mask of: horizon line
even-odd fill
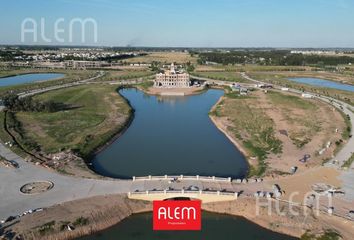
[[[274,47],[264,46],[260,47],[250,46],[245,47],[237,46],[232,47],[228,46],[205,47],[189,46],[133,46],[123,46],[93,45],[68,45],[42,44],[0,44],[0,47],[50,47],[67,48],[71,48],[75,47],[80,48],[138,48],[172,49],[274,49],[278,50],[283,49],[283,50],[294,49],[330,49],[335,50],[337,49],[354,50],[354,46],[352,47],[295,47],[297,46],[291,47]]]

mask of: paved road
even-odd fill
[[[14,160],[21,166],[17,169],[13,168],[0,167],[0,220],[7,218],[8,216],[20,214],[25,211],[37,208],[43,208],[69,201],[76,200],[99,195],[106,195],[151,190],[163,190],[170,187],[174,189],[179,190],[193,186],[197,186],[200,190],[207,189],[217,191],[227,190],[228,191],[238,192],[244,190],[245,194],[251,195],[258,190],[267,191],[272,191],[272,186],[265,183],[238,184],[229,182],[212,181],[184,180],[172,183],[167,180],[147,180],[143,181],[121,180],[100,180],[77,178],[58,174],[50,170],[27,162],[0,143],[0,155],[9,160]],[[50,181],[54,183],[54,188],[47,192],[35,195],[26,195],[20,192],[20,188],[25,184],[37,181]]]
[[[18,214],[30,209],[45,207],[64,202],[99,195],[125,193],[130,191],[131,181],[125,180],[113,180],[109,181],[103,180],[96,180],[76,178],[60,175],[45,168],[28,163],[5,147],[0,143],[0,155],[9,160],[14,160],[19,163],[20,167],[17,169],[12,168],[0,167],[0,220],[12,215]],[[54,183],[54,188],[46,193],[35,195],[25,195],[20,192],[20,187],[27,183],[36,181],[50,181]]]
[[[52,86],[40,89],[37,89],[20,93],[17,95],[21,98],[31,96],[42,93],[46,92],[60,89],[65,88],[72,87],[84,84],[88,84],[87,83],[97,79],[104,76],[105,74],[105,72],[101,71],[97,76],[87,79],[74,82],[70,83]]]
[[[303,93],[312,95],[317,99],[330,104],[338,109],[343,112],[350,117],[350,121],[352,126],[351,131],[351,135],[353,135],[354,136],[354,112],[353,114],[354,109],[352,106],[346,103],[330,97],[320,95],[316,95],[312,93],[308,92],[304,92],[294,89],[289,89],[289,93],[290,92],[298,94],[303,94]],[[348,141],[332,160],[327,163],[327,166],[336,166],[341,167],[344,163],[346,161],[351,157],[354,152],[354,137],[351,137]],[[253,79],[245,74],[246,73],[242,73],[242,77],[243,77],[248,80],[254,82],[258,84],[268,84],[264,82],[263,82]],[[273,85],[276,89],[281,89],[282,87],[283,86],[279,86]]]

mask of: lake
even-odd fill
[[[206,212],[202,212],[202,231],[179,231],[152,231],[152,213],[135,214],[129,217],[118,224],[108,229],[90,236],[79,238],[81,240],[114,240],[118,239],[137,240],[157,239],[180,240],[190,239],[197,240],[216,240],[214,239],[231,240],[239,239],[246,240],[293,240],[298,239],[292,237],[270,231],[255,224],[242,217],[231,216]]]
[[[210,119],[208,113],[212,107],[224,93],[222,90],[209,90],[198,95],[181,97],[166,97],[152,96],[135,89],[122,89],[119,93],[127,99],[135,110],[135,117],[131,125],[124,134],[96,156],[93,160],[93,168],[100,174],[107,176],[119,178],[129,178],[133,176],[162,175],[195,175],[229,177],[241,177],[247,175],[248,165],[246,160],[240,152],[221,131],[219,131]]]
[[[335,89],[347,91],[354,92],[354,85],[345,84],[333,81],[316,78],[289,78],[290,81],[293,81],[299,83],[315,86]]]
[[[60,78],[64,77],[64,74],[54,73],[36,73],[34,74],[27,74],[12,76],[8,77],[0,78],[0,87],[16,85],[27,83],[31,83],[35,82],[46,81]]]

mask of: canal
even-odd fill
[[[218,130],[210,119],[208,113],[212,107],[224,93],[222,90],[209,90],[198,95],[181,97],[161,97],[148,95],[136,89],[122,89],[119,93],[127,99],[135,110],[135,116],[131,125],[124,134],[93,159],[93,166],[95,171],[102,175],[119,178],[129,178],[133,176],[162,175],[178,175],[182,174],[187,175],[219,176],[228,177],[241,177],[247,175],[248,165],[244,157],[222,132]]]
[[[202,217],[202,231],[152,231],[152,213],[135,214],[122,221],[122,222],[106,230],[93,235],[80,238],[80,240],[114,240],[118,239],[137,240],[163,239],[170,240],[213,240],[217,239],[224,240],[233,240],[237,239],[244,240],[290,240],[297,239],[292,237],[270,231],[255,224],[242,217],[231,216],[206,212],[203,212]]]

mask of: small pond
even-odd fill
[[[60,78],[64,77],[64,74],[54,73],[36,73],[32,74],[27,74],[12,76],[8,77],[0,78],[0,87],[2,87],[16,85],[27,83],[31,83],[35,82],[46,81]]]

